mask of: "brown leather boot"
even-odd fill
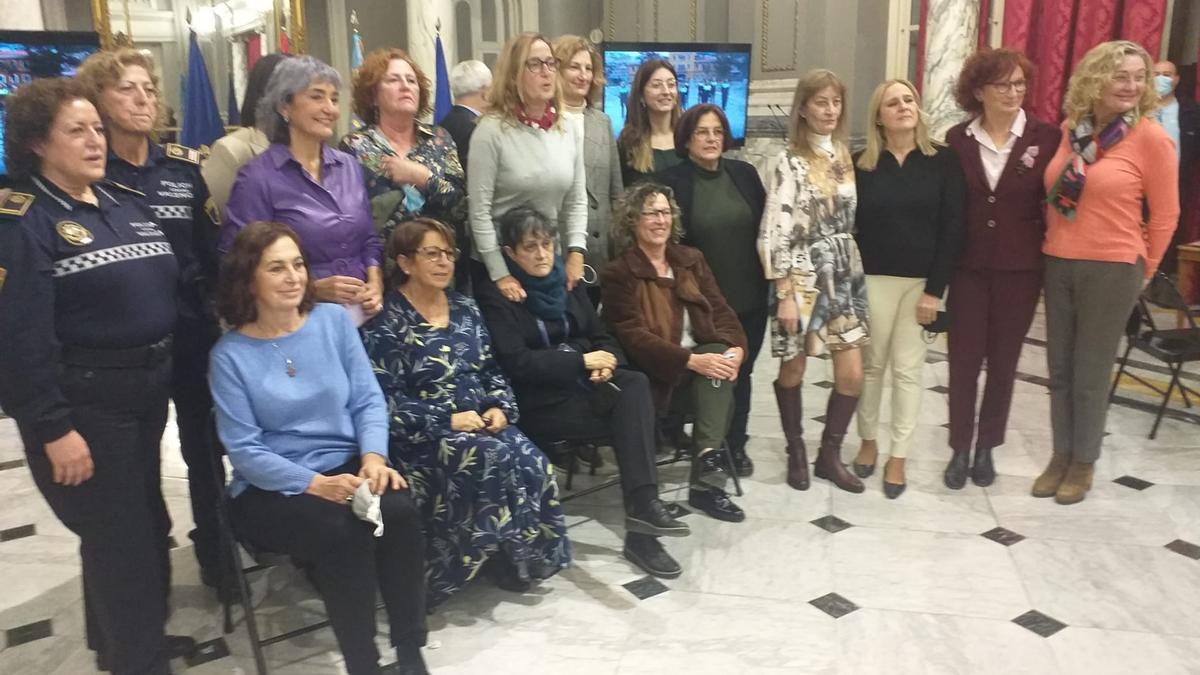
[[[1074,504],[1083,501],[1093,482],[1094,468],[1094,463],[1085,463],[1072,461],[1067,469],[1066,474],[1055,494],[1055,502],[1064,505]]]
[[[1054,452],[1046,468],[1034,483],[1030,494],[1037,498],[1045,498],[1054,497],[1067,472],[1068,467],[1071,462],[1069,454]]]
[[[861,493],[865,490],[862,482],[850,472],[841,460],[841,448],[850,421],[856,409],[858,397],[841,394],[835,390],[831,392],[827,408],[825,424],[818,456],[814,465],[814,475],[819,478],[830,480],[840,489],[854,493]]]
[[[810,485],[806,448],[803,437],[803,418],[802,389],[800,385],[791,388],[783,387],[776,381],[774,387],[783,430],[787,444],[787,484],[794,489],[803,491],[808,489]]]

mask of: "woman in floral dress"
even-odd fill
[[[444,600],[483,570],[502,588],[519,592],[529,589],[531,580],[547,578],[569,564],[571,556],[562,509],[550,464],[540,450],[512,424],[518,416],[514,395],[492,355],[489,336],[474,300],[448,290],[456,256],[454,234],[444,223],[421,218],[398,225],[388,246],[400,280],[387,295],[383,312],[364,328],[365,343],[380,385],[389,403],[391,460],[403,469],[422,514],[427,544],[427,576],[430,607]]]
[[[855,176],[845,138],[845,86],[834,73],[821,69],[810,71],[799,81],[794,97],[788,148],[781,153],[770,179],[760,234],[760,251],[766,276],[774,281],[778,303],[772,322],[772,355],[783,359],[775,389],[788,452],[787,485],[805,491],[810,483],[803,433],[802,385],[807,354],[819,354],[826,348],[833,354],[834,384],[827,407],[825,427],[813,473],[850,492],[863,492],[863,484],[841,463],[841,445],[857,403],[863,377],[861,347],[869,341],[864,276],[860,256],[852,234],[856,204]]]

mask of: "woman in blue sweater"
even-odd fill
[[[425,641],[424,547],[419,518],[403,477],[387,463],[388,424],[387,407],[350,317],[336,306],[314,303],[313,288],[295,232],[282,223],[254,222],[239,232],[224,262],[218,294],[218,311],[232,329],[221,338],[211,355],[210,382],[216,408],[218,433],[235,470],[230,488],[232,518],[239,533],[261,549],[292,556],[310,566],[350,674],[378,674],[378,651],[374,641],[376,588],[380,590],[387,609],[391,638],[402,673],[426,673],[420,650]],[[356,516],[350,504],[368,490],[379,497],[383,531]]]

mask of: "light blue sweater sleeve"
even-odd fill
[[[387,404],[366,353],[364,345],[348,314],[344,312],[337,312],[336,320],[341,353],[342,365],[349,379],[350,395],[348,406],[355,428],[360,454],[375,453],[388,458],[389,425]]]

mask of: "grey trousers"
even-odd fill
[[[1047,331],[1047,356],[1050,385],[1054,453],[1070,455],[1076,462],[1091,463],[1098,459],[1105,427],[1109,392],[1116,352],[1126,324],[1143,284],[1144,262],[1134,264],[1064,259],[1046,256],[1045,295]]]

